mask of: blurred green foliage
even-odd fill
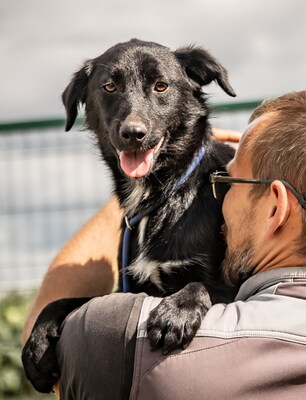
[[[27,380],[24,373],[21,360],[21,356],[22,344],[21,339],[23,326],[27,313],[34,298],[34,292],[24,294],[18,293],[10,293],[5,297],[0,299],[0,399],[31,399],[35,398],[48,399],[55,399],[54,395],[43,396],[35,392],[31,385]]]

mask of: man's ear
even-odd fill
[[[62,95],[62,100],[65,107],[67,116],[66,121],[66,125],[65,130],[68,131],[72,128],[78,113],[78,109],[79,103],[84,104],[86,99],[86,91],[89,78],[92,71],[93,67],[92,61],[86,61],[82,69],[75,73],[71,81],[66,88]]]
[[[267,233],[271,236],[284,226],[290,214],[290,203],[285,185],[277,180],[272,182],[270,186],[269,201],[269,211],[267,221]]]
[[[190,46],[191,47],[181,48],[174,52],[174,54],[177,58],[189,77],[200,85],[203,86],[208,84],[216,80],[220,87],[230,96],[235,97],[236,95],[228,80],[227,72],[225,68],[213,57],[206,51],[201,48]]]

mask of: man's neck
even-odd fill
[[[306,258],[299,255],[297,251],[292,253],[292,249],[288,248],[289,249],[283,249],[283,251],[277,251],[277,249],[274,249],[267,254],[266,256],[261,259],[254,270],[253,274],[255,274],[266,271],[278,268],[290,267],[301,266],[306,266]]]

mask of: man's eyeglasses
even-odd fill
[[[229,188],[231,183],[238,183],[259,184],[270,184],[277,179],[270,180],[272,179],[253,179],[235,178],[228,176],[227,172],[221,172],[217,171],[210,175],[210,181],[212,184],[212,188],[214,197],[219,200],[222,200],[225,194],[227,189]],[[306,210],[306,201],[295,189],[292,185],[285,181],[280,179],[279,181],[283,183],[291,192],[296,198],[302,207],[302,208]],[[220,188],[220,183],[223,184]],[[229,186],[227,188],[223,186]]]

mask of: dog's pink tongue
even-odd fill
[[[152,148],[151,150],[144,152],[135,152],[137,151],[130,152],[120,151],[120,161],[121,167],[125,174],[131,177],[141,177],[146,175],[149,171],[153,161],[154,151]]]

